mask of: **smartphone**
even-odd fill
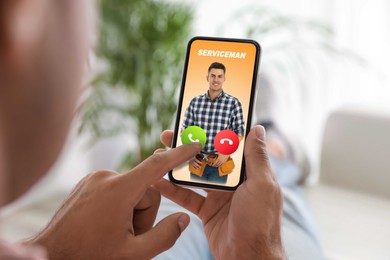
[[[256,41],[248,39],[218,38],[209,37],[194,37],[188,43],[176,118],[172,148],[193,142],[200,142],[202,146],[202,151],[189,161],[169,172],[169,180],[176,184],[193,187],[231,191],[235,190],[245,180],[245,166],[243,152],[245,139],[251,127],[252,112],[256,93],[256,83],[261,53],[261,47]]]

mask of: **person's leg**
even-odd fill
[[[223,176],[219,176],[218,168],[207,165],[206,166],[202,176],[194,175],[196,174],[191,174],[191,180],[200,181],[206,181],[218,183],[222,184],[226,183],[227,179],[227,175]]]
[[[276,127],[271,121],[264,124],[267,132],[267,146],[270,162],[275,174],[277,180],[282,189],[284,198],[282,222],[282,238],[286,253],[289,259],[322,259],[324,258],[320,244],[318,233],[313,216],[308,207],[301,187],[301,183],[307,174],[302,170],[297,161],[294,154],[294,150],[289,142]]]
[[[219,174],[218,167],[206,166],[207,171],[208,181],[221,184],[225,184],[227,180],[228,175],[223,176],[219,176]]]
[[[195,215],[184,209],[173,202],[163,197],[162,198],[159,211],[157,217],[157,222],[163,218],[168,215],[172,214],[176,212],[186,212],[190,217],[190,224],[186,229],[181,235],[172,248],[155,257],[154,259],[161,260],[189,259],[196,259],[203,260],[214,259],[210,251],[206,237],[203,229],[203,225],[199,218]],[[206,192],[199,190],[195,190],[205,196],[206,196]]]
[[[190,179],[194,181],[207,181],[207,175],[203,174],[202,176],[199,176],[193,173],[189,173],[192,175],[190,175]]]
[[[191,172],[190,175],[191,180],[196,181],[208,181],[208,167],[211,167],[206,164],[202,174],[202,176],[200,176]]]

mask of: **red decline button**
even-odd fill
[[[236,133],[230,130],[223,130],[219,132],[218,132],[214,139],[214,145],[216,149],[220,154],[227,155],[233,154],[238,148],[239,144],[239,139]]]

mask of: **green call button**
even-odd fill
[[[204,147],[207,137],[206,139],[206,134],[204,130],[201,127],[197,126],[189,126],[182,132],[181,136],[181,140],[183,144],[190,144],[194,142],[200,142],[202,146],[203,147]]]

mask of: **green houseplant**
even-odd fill
[[[128,168],[149,156],[156,147],[160,146],[159,136],[162,130],[166,129],[170,126],[176,107],[176,94],[181,78],[185,49],[185,44],[190,36],[190,27],[192,19],[191,10],[187,5],[151,0],[100,0],[98,4],[100,14],[98,32],[99,39],[96,50],[96,54],[99,66],[99,71],[92,82],[91,92],[83,107],[81,131],[89,131],[92,135],[92,141],[94,141],[124,133],[138,137],[138,149],[134,151],[129,151],[124,157],[119,170]]]

